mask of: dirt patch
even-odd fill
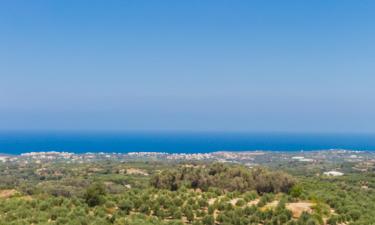
[[[253,200],[247,203],[249,204],[246,205],[250,206],[257,205],[259,203],[259,199],[254,199],[256,200]]]
[[[295,203],[288,203],[286,204],[286,208],[292,212],[294,218],[299,218],[303,212],[313,213],[312,212],[312,208],[314,205],[313,203],[307,202],[299,202]]]
[[[216,198],[212,198],[208,200],[208,204],[211,205],[213,205],[217,199],[218,201],[222,199],[224,196],[220,196]]]
[[[18,194],[19,192],[13,189],[8,189],[6,190],[0,190],[0,198],[9,198]]]
[[[149,174],[145,171],[140,169],[132,168],[128,168],[127,170],[126,168],[126,173],[129,174],[134,175],[138,175],[149,176]]]
[[[208,204],[210,205],[213,205],[217,199],[218,200],[219,200],[224,197],[222,196],[217,197],[219,198],[212,198],[208,200]],[[250,206],[257,205],[259,201],[259,199],[254,199],[256,200],[253,200],[244,205],[245,206]],[[232,204],[234,206],[236,205],[238,201],[242,199],[243,198],[233,198],[235,199],[231,199],[228,203]]]
[[[205,168],[205,165],[197,165],[189,164],[186,164],[182,165],[182,167],[187,168]]]
[[[89,168],[88,167],[88,172],[90,172],[95,173],[105,171],[101,168],[93,167]]]
[[[236,198],[232,199],[228,202],[234,206],[236,206],[239,200],[240,202],[240,200],[243,201],[244,204],[241,204],[241,207],[245,207],[246,205],[246,203],[243,198]]]
[[[262,206],[262,210],[268,210],[276,208],[278,206],[279,202],[278,200],[275,200],[267,204],[263,207]]]
[[[22,196],[18,198],[25,201],[32,201],[33,200],[32,196]]]
[[[232,199],[228,202],[234,206],[236,205],[236,203],[241,199],[239,198],[236,198]]]
[[[213,205],[215,203],[216,199],[217,198],[212,198],[208,200],[208,204],[210,205]]]

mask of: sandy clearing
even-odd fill
[[[234,206],[236,205],[236,203],[241,199],[239,198],[236,198],[232,199],[228,202]]]
[[[17,195],[19,192],[14,189],[6,189],[4,190],[0,190],[0,198],[7,198]]]
[[[136,175],[140,175],[149,176],[149,174],[145,171],[140,169],[134,168],[128,168],[127,170],[126,168],[126,172],[127,174]]]
[[[265,206],[260,209],[264,210],[267,210],[276,208],[279,202],[278,200],[275,200],[271,202],[266,204]]]
[[[259,199],[254,199],[256,200],[253,200],[247,203],[249,204],[246,205],[250,206],[257,205],[259,203]]]
[[[303,212],[313,213],[312,212],[312,208],[315,204],[314,203],[306,202],[298,202],[294,203],[288,203],[286,204],[286,208],[292,212],[294,218],[299,218]]]

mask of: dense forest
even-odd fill
[[[276,169],[259,167],[251,168],[239,165],[216,163],[184,163],[168,164],[161,162],[132,162],[126,163],[106,161],[77,164],[54,163],[44,164],[0,164],[0,225],[40,224],[101,225],[186,224],[202,225],[227,224],[243,225],[248,224],[290,224],[307,225],[320,224],[351,224],[355,225],[375,224],[374,214],[375,210],[375,176],[371,174],[350,174],[340,177],[329,177],[310,175],[300,176],[298,171],[281,172],[281,169]]]

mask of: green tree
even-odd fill
[[[86,191],[84,195],[85,202],[91,207],[93,207],[101,204],[104,203],[104,196],[106,195],[106,191],[104,185],[101,183],[97,182],[95,183],[94,183],[86,189]]]
[[[211,215],[207,215],[202,218],[202,223],[205,225],[214,225],[215,223],[214,217]]]
[[[132,201],[128,200],[122,200],[118,205],[118,206],[125,214],[129,214],[132,209],[133,211],[134,205],[134,203]]]

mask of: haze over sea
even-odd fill
[[[230,151],[264,150],[273,151],[302,151],[337,149],[360,150],[370,151],[375,150],[375,134],[362,134],[294,133],[237,133],[233,132],[229,133],[219,132],[3,132],[0,133],[0,153],[11,154],[19,154],[34,151],[65,151],[77,153],[94,152],[115,152],[122,153],[144,151],[176,153],[204,153],[223,150]]]

